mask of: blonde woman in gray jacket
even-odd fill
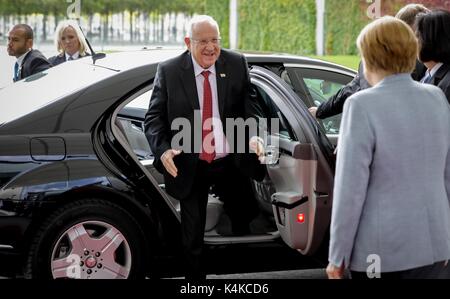
[[[328,274],[329,278],[344,278],[344,269],[350,269],[353,278],[450,278],[447,263],[450,257],[450,106],[443,92],[437,87],[414,82],[410,75],[415,65],[418,49],[417,39],[406,23],[391,17],[384,17],[368,25],[360,34],[357,43],[363,59],[366,77],[373,88],[358,93],[349,98],[345,105],[338,148],[330,242]]]

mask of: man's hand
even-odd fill
[[[327,274],[329,279],[342,279],[344,278],[345,270],[344,263],[340,268],[330,263],[329,264],[326,270]]]
[[[262,138],[255,136],[251,138],[249,143],[250,147],[250,150],[254,152],[258,157],[259,161],[262,163],[264,163],[265,157],[264,142]]]
[[[309,107],[309,112],[311,113],[313,117],[317,119],[317,114],[318,108],[316,107],[311,107],[310,109]]]
[[[172,150],[168,150],[162,155],[161,160],[162,163],[168,173],[175,178],[178,176],[178,170],[173,160],[175,156],[177,156],[182,153],[182,151],[176,150],[170,149]]]

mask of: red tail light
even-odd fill
[[[304,223],[305,221],[305,216],[302,212],[301,214],[298,214],[297,217],[297,222],[300,223]]]

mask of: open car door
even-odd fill
[[[251,71],[252,84],[256,93],[265,118],[272,124],[271,120],[278,121],[279,130],[268,127],[266,158],[268,176],[275,192],[269,195],[275,221],[282,238],[286,244],[306,255],[313,255],[325,239],[330,225],[334,167],[333,148],[331,144],[326,138],[325,134],[310,114],[306,106],[289,85],[277,76],[266,69],[254,66]]]

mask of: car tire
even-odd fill
[[[24,271],[25,278],[44,279],[70,278],[93,279],[97,278],[104,279],[116,278],[129,279],[145,277],[146,256],[150,253],[146,252],[145,236],[140,226],[129,212],[120,206],[108,201],[100,199],[84,199],[75,201],[60,208],[47,218],[42,224],[35,235],[30,245]]]

